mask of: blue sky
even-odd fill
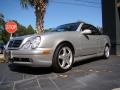
[[[50,0],[50,2],[47,8],[46,14],[45,17],[45,25],[44,23],[45,28],[50,28],[55,27],[62,24],[78,21],[84,21],[92,24],[96,26],[102,26],[102,22],[101,5],[101,1],[99,0]],[[20,23],[25,26],[28,26],[30,23],[35,29],[35,19],[34,10],[33,8],[23,9],[20,5],[20,0],[1,0],[0,7],[0,13],[3,13],[6,21],[9,20],[16,20]],[[63,3],[58,3],[61,2]],[[94,3],[89,3],[92,2]],[[93,6],[95,7],[90,7]],[[67,5],[66,3],[67,1]]]

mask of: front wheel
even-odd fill
[[[104,53],[104,58],[107,59],[110,57],[110,50],[109,46],[105,46]]]
[[[59,45],[55,51],[53,58],[53,68],[55,71],[56,72],[64,72],[72,68],[73,60],[74,59],[73,55],[74,57],[73,52],[70,46],[68,45],[70,44],[62,44],[60,45]]]

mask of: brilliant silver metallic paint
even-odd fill
[[[24,39],[24,40],[19,48],[8,50],[10,48],[6,47],[6,52],[9,51],[11,51],[11,58],[15,57],[20,58],[30,58],[31,60],[31,62],[12,62],[12,63],[24,65],[35,67],[47,67],[52,65],[52,61],[53,55],[55,51],[55,50],[59,44],[66,42],[70,43],[73,47],[75,52],[74,55],[74,62],[94,57],[101,56],[104,54],[105,45],[108,44],[110,47],[110,41],[108,36],[104,35],[85,35],[80,32],[82,31],[80,31],[76,30],[78,31],[64,32],[55,32],[47,33],[40,35],[32,35],[19,37],[13,38],[16,39]],[[25,42],[32,37],[37,37],[35,36],[40,36],[41,38],[41,42],[38,48],[36,49],[23,49],[22,47]],[[46,55],[45,55],[41,53],[45,50],[50,50],[50,53]],[[79,28],[82,26],[80,25],[78,28]]]

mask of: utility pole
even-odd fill
[[[4,16],[1,12],[0,14],[0,32],[2,37],[1,38],[2,43],[3,41],[3,36],[4,24]]]

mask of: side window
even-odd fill
[[[100,31],[95,27],[93,25],[89,25],[89,29],[92,31],[92,35],[101,35]]]
[[[82,32],[83,31],[87,29],[89,29],[90,25],[89,27],[89,24],[83,24],[83,26],[81,28]]]
[[[96,28],[95,28],[92,30],[93,34],[94,35],[101,35],[101,32]]]
[[[82,29],[83,32],[85,29],[88,29],[92,31],[92,34],[90,35],[101,35],[101,33],[97,28],[92,25],[88,24],[84,24],[81,29]]]

